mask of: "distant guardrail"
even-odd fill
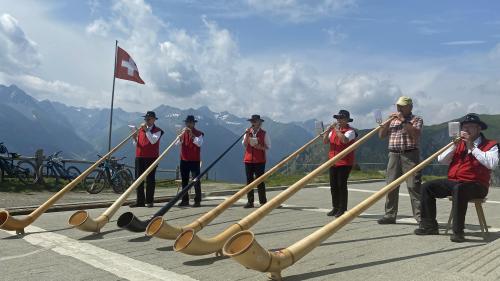
[[[14,158],[15,161],[19,161],[23,160],[32,162],[35,167],[35,173],[39,173],[39,168],[42,164],[48,160],[46,156],[43,153],[43,149],[36,150],[35,156],[27,156],[19,155]],[[86,164],[90,165],[95,163],[95,161],[84,160],[76,159],[60,159],[64,164],[68,163],[81,164]],[[171,173],[175,175],[175,179],[180,179],[180,170],[177,166],[176,169],[167,169],[157,168],[155,172],[166,173]],[[13,158],[1,155],[0,154],[0,158],[8,160]],[[125,165],[125,167],[131,169],[135,169],[135,166]],[[40,181],[43,179],[43,175],[38,175]]]
[[[303,172],[309,172],[318,167],[323,163],[299,163],[301,164],[294,163],[292,166],[288,165],[282,168],[281,172],[285,174],[291,174],[296,171],[299,170]],[[446,176],[449,165],[445,164],[436,163],[432,163],[427,166],[424,170],[424,174],[442,176]],[[359,162],[355,164],[361,169],[359,170],[378,170],[385,171],[387,163],[373,162]],[[491,181],[494,186],[500,187],[500,164],[492,171],[492,177]],[[301,166],[303,168],[296,169]]]

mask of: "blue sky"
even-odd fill
[[[187,0],[145,1],[141,0],[85,1],[0,1],[0,83],[17,84],[39,99],[50,99],[78,106],[104,107],[108,105],[111,82],[114,40],[118,39],[121,46],[133,56],[145,81],[145,86],[123,81],[117,83],[117,105],[127,110],[144,111],[161,104],[186,108],[206,105],[216,111],[226,110],[239,115],[259,113],[281,121],[294,121],[317,118],[329,121],[332,113],[344,108],[350,110],[356,118],[359,127],[371,127],[373,110],[378,107],[387,113],[393,110],[394,100],[400,95],[411,95],[416,101],[415,112],[422,115],[427,123],[436,123],[460,116],[470,111],[493,114],[500,113],[498,98],[500,83],[500,1],[427,1],[293,0]]]

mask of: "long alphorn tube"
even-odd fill
[[[174,251],[192,255],[204,255],[214,253],[218,255],[222,254],[222,248],[225,242],[232,236],[240,231],[248,229],[289,198],[302,188],[314,178],[329,168],[335,163],[343,158],[348,154],[353,151],[372,136],[376,134],[379,129],[393,119],[390,119],[385,122],[355,142],[337,155],[330,159],[301,179],[276,196],[265,204],[225,230],[216,236],[207,239],[199,236],[191,229],[184,230],[178,237],[174,244]]]
[[[69,224],[80,230],[90,232],[99,233],[102,227],[107,224],[115,213],[120,208],[130,195],[145,179],[158,165],[161,160],[166,156],[169,151],[175,144],[179,138],[178,135],[172,142],[152,164],[137,178],[117,200],[104,212],[100,216],[95,219],[91,218],[87,210],[81,210],[74,213],[69,219]]]
[[[308,142],[270,169],[265,173],[224,201],[216,207],[191,223],[182,227],[178,227],[168,224],[168,222],[161,217],[155,217],[149,224],[146,229],[146,235],[171,240],[175,240],[183,230],[192,229],[197,232],[204,228],[207,225],[251,190],[264,181],[270,176],[287,163],[301,153],[308,147],[315,142],[318,138],[322,137],[322,133]]]
[[[121,215],[118,219],[117,223],[118,227],[127,229],[133,232],[144,232],[147,226],[154,217],[162,216],[170,210],[189,190],[195,184],[200,181],[205,174],[221,159],[237,144],[246,133],[245,132],[233,143],[216,159],[203,171],[196,177],[173,198],[164,206],[159,210],[149,219],[145,221],[142,221],[135,216],[132,212],[127,212]]]
[[[453,141],[441,149],[400,177],[369,197],[353,208],[338,218],[306,237],[287,248],[273,252],[264,249],[255,239],[254,234],[250,231],[242,231],[231,237],[223,247],[223,253],[228,256],[234,259],[239,263],[248,268],[263,272],[269,272],[269,277],[273,280],[281,280],[281,271],[290,266],[306,255],[341,228],[350,222],[385,196],[409,177],[413,174],[421,170],[447,149],[453,145]]]
[[[96,168],[104,161],[125,144],[135,133],[134,131],[120,143],[103,156],[97,161],[88,168],[81,174],[59,191],[50,198],[44,203],[28,215],[22,218],[18,219],[11,216],[8,211],[4,210],[0,210],[0,229],[15,231],[19,234],[24,234],[24,228],[32,223],[68,192],[71,190],[81,182]]]

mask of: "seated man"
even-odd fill
[[[440,179],[427,182],[422,186],[421,209],[421,222],[419,228],[415,230],[415,235],[438,235],[438,225],[436,219],[436,198],[443,198],[449,196],[453,196],[453,204],[452,208],[453,216],[453,233],[449,239],[454,242],[464,242],[464,227],[465,217],[469,200],[483,198],[487,195],[491,174],[491,170],[497,166],[499,160],[498,153],[498,146],[496,141],[486,139],[480,130],[487,130],[487,126],[476,114],[467,114],[460,123],[461,127],[460,137],[455,144],[438,157],[438,162],[449,164],[448,179]]]

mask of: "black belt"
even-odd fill
[[[389,152],[396,153],[405,153],[415,151],[419,149],[417,148],[412,148],[414,149],[400,150],[389,149]]]

